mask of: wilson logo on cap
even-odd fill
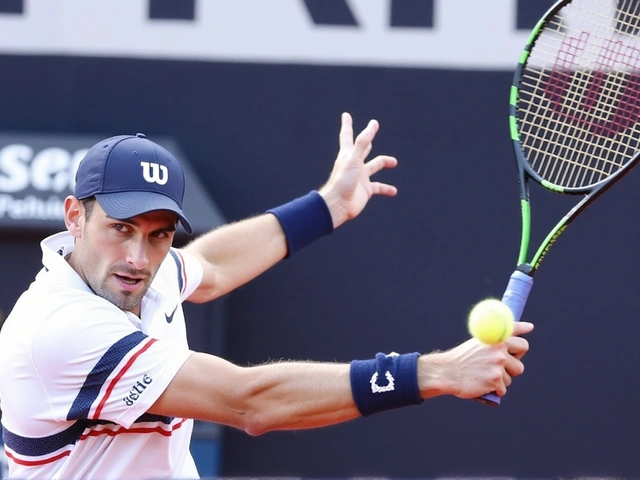
[[[139,163],[141,164],[143,171],[143,177],[146,182],[151,183],[156,183],[160,185],[165,185],[169,179],[168,170],[166,166],[155,163],[145,162],[144,161]]]

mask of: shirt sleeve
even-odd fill
[[[103,307],[75,305],[74,311],[82,311],[82,318],[61,312],[52,316],[46,324],[33,336],[32,361],[48,397],[53,417],[56,421],[85,420],[111,421],[128,428],[155,403],[182,366],[193,352],[172,342],[155,339],[134,328],[127,318],[125,313],[105,301]]]
[[[176,265],[178,282],[182,302],[186,300],[196,289],[201,282],[204,274],[202,266],[196,258],[184,250],[175,248],[171,248],[169,253]]]

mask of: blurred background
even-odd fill
[[[374,198],[361,216],[221,300],[202,306],[186,306],[193,349],[215,353],[244,366],[283,358],[334,361],[373,357],[377,351],[429,351],[449,348],[467,339],[466,316],[473,303],[489,296],[500,297],[515,266],[520,234],[518,188],[508,129],[508,95],[514,68],[531,28],[553,2],[546,0],[85,0],[0,0],[0,260],[3,267],[0,309],[6,315],[40,267],[40,239],[63,228],[61,202],[72,191],[74,168],[88,147],[108,135],[142,132],[171,149],[187,164],[190,189],[187,212],[199,233],[220,224],[253,215],[319,187],[327,179],[336,155],[341,111],[351,112],[357,132],[373,117],[382,124],[372,154],[393,154],[400,166],[377,177],[399,187],[397,198]],[[639,477],[637,400],[640,395],[638,288],[640,226],[633,211],[640,200],[640,172],[633,172],[565,232],[539,272],[523,318],[536,322],[524,375],[516,380],[499,409],[453,398],[436,398],[423,404],[320,430],[270,433],[257,437],[215,425],[198,424],[192,448],[203,476],[250,477],[376,477],[419,478],[471,476],[538,478],[589,476]],[[575,200],[533,189],[533,244]]]

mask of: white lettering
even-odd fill
[[[140,164],[143,168],[143,178],[149,183],[156,183],[160,185],[165,185],[168,180],[168,170],[166,166],[155,163],[145,162],[141,162]]]
[[[0,152],[0,191],[10,193],[22,190],[29,185],[29,170],[27,164],[31,159],[33,155],[33,150],[29,145],[15,144],[3,148]]]
[[[65,192],[70,194],[75,186],[75,176],[78,166],[88,149],[84,148],[71,153],[65,149],[56,147],[46,148],[34,154],[34,150],[31,146],[20,144],[11,144],[0,149],[0,192],[7,193],[16,193],[31,187],[39,191],[56,193]]]
[[[17,220],[63,220],[63,199],[53,196],[46,200],[30,195],[22,199],[17,199],[10,195],[0,194],[0,219],[6,217]]]
[[[38,153],[35,157],[32,163],[32,184],[35,189],[43,191],[49,191],[60,192],[69,186],[69,175],[70,153],[64,149],[58,148],[47,148]]]

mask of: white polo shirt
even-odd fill
[[[181,302],[191,294],[202,280],[202,267],[196,259],[177,249],[171,249],[142,301],[141,318],[120,309],[108,301],[94,294],[64,258],[73,248],[73,237],[66,232],[51,236],[41,243],[44,267],[29,288],[18,300],[0,332],[0,403],[2,407],[2,433],[9,465],[9,477],[23,479],[120,479],[167,478],[193,479],[199,476],[189,450],[193,421],[186,419],[150,415],[145,412],[159,397],[192,352],[188,349],[184,317]]]

